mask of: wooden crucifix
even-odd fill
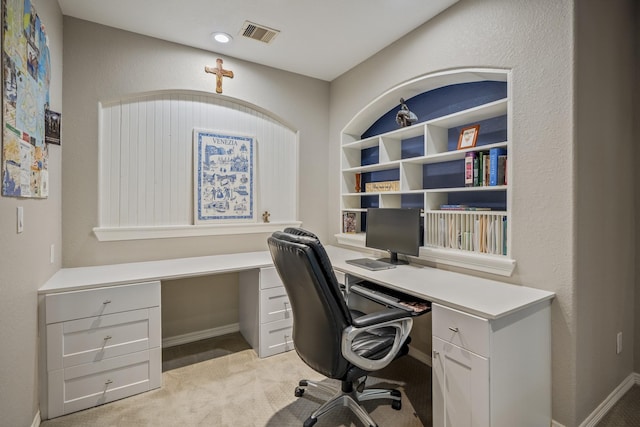
[[[205,66],[205,72],[215,74],[216,76],[216,93],[222,93],[222,78],[225,77],[233,78],[234,76],[233,71],[223,69],[222,65],[223,61],[221,58],[216,58],[216,67],[211,67]]]

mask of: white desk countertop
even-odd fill
[[[101,286],[105,286],[157,280],[165,280],[241,271],[256,268],[274,266],[269,251],[243,253],[172,259],[153,261],[70,268],[64,268],[55,273],[37,292],[43,294],[93,288]]]
[[[337,247],[328,246],[326,248],[335,269],[414,296],[488,319],[496,319],[541,302],[553,299],[556,294],[548,291],[486,279],[468,275],[415,264],[407,265],[400,265],[393,269],[373,271],[348,264],[344,260],[362,257],[372,257],[371,254],[360,253]]]
[[[327,245],[326,249],[335,269],[436,303],[489,319],[496,319],[527,307],[553,298],[555,294],[551,292],[418,265],[401,265],[393,269],[377,271],[371,271],[348,264],[344,260],[371,256],[371,254]],[[219,274],[273,266],[272,260],[268,251],[253,252],[173,259],[153,261],[70,268],[64,268],[55,273],[37,292],[42,295],[53,293],[140,282],[175,279],[213,274]]]

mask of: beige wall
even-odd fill
[[[68,155],[63,159],[65,191],[63,201],[63,263],[65,267],[259,250],[266,250],[266,234],[146,240],[118,242],[98,242],[92,232],[98,217],[98,201],[96,191],[98,187],[98,102],[116,99],[125,95],[150,91],[180,89],[214,92],[215,78],[204,72],[204,67],[215,62],[216,54],[65,17],[64,21],[66,86],[64,97],[66,120],[63,136]],[[225,79],[223,98],[251,104],[283,120],[299,132],[300,171],[298,220],[323,237],[327,229],[324,202],[327,196],[326,176],[328,121],[328,83],[223,56],[225,67],[234,71],[234,79]],[[163,339],[238,323],[238,275],[233,274],[164,282],[162,286],[162,309]]]
[[[575,287],[575,309],[577,314],[576,409],[577,421],[582,420],[633,372],[635,257],[634,167],[636,160],[633,155],[638,139],[634,141],[633,88],[638,76],[633,71],[634,30],[632,1],[601,2],[597,0],[582,0],[576,3],[576,71],[575,76],[576,122],[576,175],[577,191],[575,268],[577,272]],[[621,354],[616,354],[616,335],[622,331],[623,349]]]
[[[571,1],[547,1],[463,0],[436,18],[332,82],[331,91],[331,157],[338,158],[339,135],[346,122],[378,95],[402,82],[427,73],[459,67],[487,66],[512,69],[513,82],[513,147],[511,151],[514,169],[509,181],[513,189],[512,234],[512,253],[517,262],[515,273],[507,281],[557,292],[557,297],[552,305],[553,327],[553,418],[569,427],[577,424],[575,395],[576,325],[574,305],[575,277],[573,262],[574,250],[573,160],[574,156],[573,99],[573,9]],[[338,170],[335,164],[329,175],[332,180],[331,213],[339,208],[337,176]],[[330,223],[333,232],[338,232],[338,224]]]
[[[634,345],[635,366],[634,371],[640,374],[640,225],[638,221],[640,209],[640,169],[635,168],[635,209],[636,249],[636,270],[635,307],[634,311],[635,321],[635,332]],[[640,75],[640,2],[635,2],[635,37],[632,38],[635,40],[635,61],[634,76]],[[635,85],[634,110],[634,117],[640,117],[640,79],[635,78]],[[634,137],[635,153],[635,158],[639,158],[640,154],[640,137]],[[635,135],[640,135],[640,120],[635,120]]]
[[[206,331],[212,328],[222,327],[238,323],[239,304],[238,287],[238,274],[220,274],[222,275],[196,277],[187,279],[163,281],[161,285],[162,339],[169,339],[197,332]]]
[[[38,411],[37,347],[38,343],[37,328],[37,290],[60,266],[61,230],[61,153],[63,146],[49,146],[49,197],[45,199],[24,199],[0,197],[0,272],[0,367],[0,426],[31,426]],[[47,32],[51,59],[50,103],[53,111],[62,112],[62,46],[63,40],[62,15],[56,1],[35,0],[34,4]],[[19,205],[24,208],[24,233],[16,234],[16,209]],[[56,256],[53,265],[49,256],[51,244],[55,245]]]
[[[634,323],[634,225],[632,151],[631,55],[632,27],[632,0],[604,4],[597,1],[556,1],[463,0],[444,13],[331,83],[331,156],[338,158],[339,135],[346,122],[378,95],[401,82],[430,72],[468,66],[504,67],[513,70],[513,146],[510,152],[515,170],[509,177],[512,188],[512,253],[517,262],[515,273],[506,281],[556,292],[552,310],[552,378],[553,419],[568,427],[579,425],[633,371]],[[331,212],[338,210],[337,165],[328,175],[337,179],[332,183]],[[615,334],[622,330],[626,347],[621,355],[615,355]],[[330,223],[333,232],[338,232],[338,224]]]
[[[616,52],[625,33],[637,42],[640,37],[637,18],[634,38],[623,11],[634,0],[624,0],[602,10],[597,0],[582,0],[575,12],[573,0],[465,0],[329,84],[324,82],[225,57],[225,66],[235,71],[236,78],[225,81],[225,95],[257,105],[281,117],[300,131],[300,220],[327,241],[337,232],[339,135],[346,122],[376,96],[399,83],[433,71],[465,66],[493,66],[513,69],[514,142],[513,151],[513,253],[518,265],[510,282],[556,291],[553,307],[553,418],[567,427],[577,426],[630,371],[635,356],[635,371],[640,373],[640,315],[634,315],[640,305],[640,280],[636,279],[635,302],[629,263],[640,258],[622,227],[636,228],[635,241],[640,241],[640,227],[635,227],[633,215],[608,210],[602,200],[628,205],[633,191],[618,180],[605,186],[595,182],[593,171],[603,143],[622,158],[631,151],[625,133],[627,97],[619,86],[630,75],[616,72],[626,64],[621,54]],[[0,311],[0,412],[6,425],[30,425],[37,411],[37,338],[36,289],[60,267],[60,247],[65,266],[87,265],[263,249],[265,236],[210,237],[98,243],[90,230],[97,224],[97,103],[130,93],[167,89],[213,90],[213,79],[201,69],[216,59],[214,54],[144,37],[64,17],[64,98],[62,75],[63,20],[56,2],[34,0],[47,29],[52,57],[52,109],[63,112],[62,147],[50,147],[50,198],[43,200],[0,198],[0,265],[2,269]],[[185,318],[178,314],[209,282],[205,277],[191,280],[166,282],[163,291],[163,320],[170,324],[166,337],[230,322],[235,314],[217,312],[216,301],[199,302],[201,315],[216,310],[215,319],[199,318],[195,311]],[[603,157],[608,181],[619,173],[632,181],[628,163],[616,164],[612,153]],[[219,277],[224,294],[207,295],[234,302],[236,275]],[[16,206],[25,208],[25,233],[15,233]],[[607,37],[592,39],[588,28],[575,23],[575,17],[601,29]],[[615,357],[615,338],[617,330],[624,331],[624,354]],[[589,237],[592,225],[604,225],[610,233]],[[574,65],[597,66],[595,71],[574,72]],[[56,246],[56,261],[49,264],[49,245]],[[625,257],[611,255],[623,246],[629,251]],[[635,185],[636,203],[640,203],[640,185]],[[611,253],[594,250],[603,244]],[[636,113],[640,88],[636,85]]]
[[[217,54],[154,39],[72,18],[64,17],[65,54],[65,82],[64,103],[66,115],[63,136],[67,150],[63,162],[63,263],[66,267],[203,255],[227,252],[241,252],[266,249],[266,234],[250,235],[164,239],[117,242],[98,242],[92,231],[97,224],[98,212],[98,102],[117,99],[128,94],[162,90],[181,89],[214,92],[215,77],[204,72],[204,67],[215,62]],[[224,67],[234,71],[234,79],[225,79],[223,97],[252,104],[282,118],[300,133],[299,220],[321,235],[325,235],[327,226],[324,203],[327,195],[326,177],[328,121],[328,83],[224,56]]]

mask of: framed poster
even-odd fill
[[[194,128],[194,224],[213,223],[246,222],[256,222],[256,208],[255,180],[256,146],[254,137]]]

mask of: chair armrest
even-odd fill
[[[384,321],[380,323],[374,323],[360,327],[350,326],[343,331],[342,338],[342,354],[347,360],[362,369],[369,371],[377,371],[387,366],[390,362],[394,360],[402,345],[408,337],[412,327],[413,320],[408,313],[403,310],[397,309],[392,309],[363,316],[357,319],[364,319],[363,323],[369,323],[367,317],[385,317],[385,312],[391,312],[386,316],[400,316],[400,310],[404,315],[393,320]],[[353,341],[359,334],[382,328],[385,327],[391,327],[395,328],[395,335],[393,345],[387,354],[382,359],[370,359],[360,356],[353,351]]]
[[[353,319],[353,325],[358,328],[366,327],[384,322],[401,319],[404,318],[411,317],[411,312],[402,309],[396,308],[391,309],[387,309],[364,315]]]

